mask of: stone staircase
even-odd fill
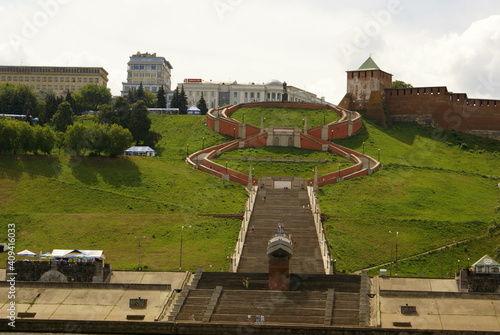
[[[290,273],[313,274],[319,274],[324,273],[324,269],[318,242],[318,238],[315,230],[313,217],[310,211],[303,210],[303,206],[307,206],[309,202],[307,192],[303,190],[260,189],[256,201],[246,238],[238,270],[242,273],[268,273],[268,259],[266,254],[267,242],[273,235],[277,228],[281,218],[287,232],[291,234],[294,241],[294,254],[290,262]],[[265,195],[266,201],[261,200]]]
[[[175,319],[176,322],[192,322],[189,315],[193,314],[196,322],[241,323],[247,323],[248,315],[252,316],[254,322],[256,315],[264,315],[268,324],[305,324],[331,326],[358,326],[360,318],[360,297],[361,277],[348,275],[291,275],[291,282],[295,284],[292,291],[274,291],[268,290],[268,273],[227,273],[203,272],[195,288],[190,289]],[[246,277],[250,278],[250,284],[248,289],[244,288],[243,281]]]

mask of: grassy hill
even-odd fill
[[[473,240],[453,247],[454,257],[453,264],[455,271],[459,258],[464,266],[468,259],[475,261],[487,253],[492,254],[496,246],[500,244],[500,239],[497,235],[486,236],[493,220],[498,219],[494,211],[500,197],[500,147],[496,141],[451,131],[441,131],[428,128],[402,124],[393,125],[389,130],[383,130],[366,119],[363,130],[354,138],[337,141],[343,145],[362,152],[364,141],[365,152],[377,158],[379,149],[384,168],[379,173],[319,189],[319,195],[322,212],[328,217],[325,223],[332,254],[337,260],[337,267],[353,271],[391,261],[391,245],[395,254],[396,232],[399,232],[398,243],[398,259],[426,252],[459,241]],[[441,276],[441,259],[443,263],[443,275],[447,275],[451,268],[451,248],[446,248],[411,260],[398,262],[398,275]],[[370,273],[377,274],[377,268]]]
[[[154,270],[177,270],[179,266],[180,240],[181,227],[185,226],[183,238],[183,269],[195,270],[198,265],[207,267],[213,263],[213,270],[227,270],[228,264],[227,256],[232,252],[238,234],[241,221],[232,219],[218,219],[202,215],[209,214],[237,214],[243,211],[247,193],[241,186],[213,177],[189,167],[183,160],[186,155],[186,148],[190,151],[201,148],[204,136],[206,147],[227,141],[224,137],[210,130],[204,125],[205,117],[187,116],[153,116],[153,128],[164,136],[159,146],[160,158],[134,157],[120,157],[116,159],[101,157],[76,158],[68,156],[4,156],[0,158],[0,227],[6,227],[8,223],[15,223],[17,230],[16,249],[21,250],[27,248],[36,252],[57,249],[103,249],[114,269],[134,269],[138,262],[138,243],[136,237],[146,236],[141,243],[142,254],[141,263]],[[0,257],[0,264],[4,266],[5,254]]]
[[[183,270],[195,270],[198,265],[213,270],[228,270],[228,256],[233,250],[241,222],[237,220],[214,218],[205,214],[238,214],[243,210],[247,194],[241,186],[192,169],[183,160],[187,153],[232,139],[216,133],[204,125],[205,116],[152,116],[153,129],[161,133],[163,138],[158,147],[159,158],[125,157],[114,159],[102,157],[76,158],[64,155],[42,156],[0,156],[0,228],[5,232],[8,223],[15,223],[17,230],[16,250],[49,251],[56,248],[103,249],[114,269],[135,269],[138,261],[138,244],[137,237],[141,238],[141,263],[151,270],[178,270],[181,229],[183,225]],[[362,151],[377,158],[379,150],[384,168],[376,174],[320,188],[319,196],[331,250],[337,260],[337,269],[353,271],[390,261],[392,245],[396,237],[388,231],[398,232],[398,259],[429,251],[456,241],[466,241],[460,245],[398,263],[398,275],[441,276],[441,259],[445,277],[459,260],[476,260],[486,253],[492,254],[500,239],[490,227],[498,214],[493,213],[500,197],[500,147],[499,142],[454,132],[440,132],[429,128],[395,124],[388,130],[381,129],[369,121],[364,121],[365,128],[354,138],[338,141],[342,145]],[[282,152],[283,148],[239,150],[224,155],[227,160],[251,155],[306,156],[304,152]],[[263,161],[265,171],[273,167],[272,174],[290,174],[281,166]],[[5,254],[0,254],[0,267],[5,265]],[[255,114],[260,121],[260,111]]]

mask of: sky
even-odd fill
[[[127,63],[131,54],[149,52],[166,58],[173,65],[172,76],[173,88],[186,78],[200,78],[204,80],[264,83],[276,79],[314,93],[332,103],[339,103],[346,91],[346,70],[356,70],[370,55],[382,70],[393,74],[393,80],[402,80],[415,86],[447,86],[449,91],[468,94],[470,98],[500,99],[500,0],[415,1],[399,0],[144,0],[0,0],[0,65],[81,66],[103,67],[109,74],[108,86],[114,96],[119,94],[127,75]]]

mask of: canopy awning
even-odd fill
[[[106,258],[105,257],[102,250],[76,250],[78,249],[70,250],[58,249],[54,249],[51,254],[52,258],[62,258],[66,259],[71,258],[81,258],[98,259],[103,260]]]
[[[30,251],[26,249],[27,250],[24,250],[16,254],[16,255],[30,257],[36,257],[37,255],[37,254]]]

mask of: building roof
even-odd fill
[[[500,267],[500,263],[499,263],[491,257],[488,255],[484,255],[482,258],[472,265],[472,267],[486,267],[484,266],[492,267],[490,266]]]
[[[373,60],[370,55],[370,57],[358,68],[358,71],[375,70],[381,70],[378,66]]]

